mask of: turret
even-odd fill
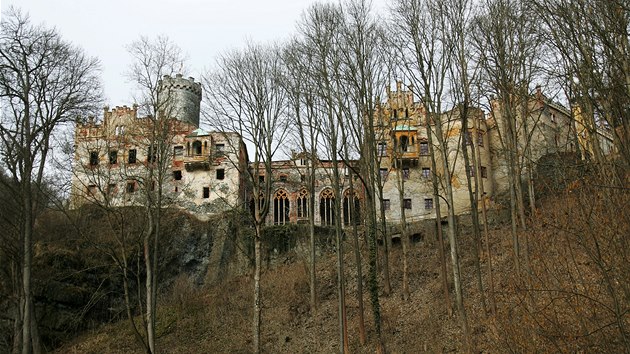
[[[190,77],[188,79],[183,78],[181,74],[177,74],[174,78],[166,74],[159,84],[159,90],[160,100],[166,102],[161,113],[167,115],[172,118],[199,126],[200,108],[200,104],[202,96],[201,84],[194,81],[194,78]]]

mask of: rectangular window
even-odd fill
[[[203,198],[205,199],[209,198],[210,192],[210,191],[209,187],[203,187]]]
[[[422,177],[426,179],[429,179],[431,176],[431,172],[430,168],[426,167],[423,167],[422,170]]]
[[[263,175],[259,175],[258,178],[259,183],[264,183],[265,179],[265,176]]]
[[[173,176],[174,180],[182,180],[182,171],[180,170],[176,170],[174,171],[173,172]]]
[[[90,158],[89,162],[91,166],[95,166],[98,165],[99,161],[98,151],[91,151],[90,154]]]
[[[137,151],[136,149],[130,149],[128,152],[128,163],[130,164],[134,164],[136,163],[136,159]]]
[[[402,171],[403,180],[408,180],[410,175],[410,169],[408,168],[403,168]]]
[[[147,162],[153,163],[156,162],[157,158],[157,153],[156,149],[152,146],[149,146],[147,150]]]
[[[280,175],[279,177],[279,181],[285,183],[286,183],[288,179],[287,175]]]
[[[109,195],[113,195],[116,194],[117,190],[117,185],[113,183],[109,184],[108,183],[108,187],[107,191]]]
[[[391,206],[391,204],[390,199],[383,199],[383,210],[386,211],[390,210]]]
[[[223,169],[217,169],[216,172],[216,179],[219,180],[223,180],[225,177],[225,170]]]
[[[485,166],[481,166],[481,177],[483,178],[487,178],[487,168]]]
[[[428,142],[420,142],[420,154],[423,155],[429,155],[429,149]]]
[[[219,155],[223,154],[225,151],[225,145],[223,144],[215,144],[215,153]]]
[[[117,151],[115,150],[111,150],[109,153],[109,161],[110,165],[113,165],[118,163],[117,158]]]
[[[425,198],[424,201],[425,210],[432,210],[433,208],[433,199],[431,198]]]
[[[183,155],[183,150],[184,150],[183,146],[175,146],[174,149],[174,157],[182,157]]]
[[[408,198],[405,198],[403,201],[403,203],[404,209],[411,210],[412,208],[412,200]]]
[[[128,181],[126,187],[126,192],[129,193],[134,193],[136,190],[136,182],[134,181]]]
[[[386,179],[388,174],[388,170],[384,168],[380,168],[382,169],[379,169],[379,172],[382,179]]]
[[[377,147],[379,157],[380,156],[385,156],[387,153],[387,143],[385,142],[380,142]]]
[[[472,132],[468,131],[469,132],[466,132],[464,137],[466,146],[467,145],[472,145],[473,143],[472,136]]]
[[[477,134],[477,140],[478,146],[483,147],[484,145],[483,136],[484,138],[484,133],[480,131],[478,131]]]

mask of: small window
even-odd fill
[[[428,142],[420,142],[420,154],[423,155],[429,155],[429,149]]]
[[[98,165],[99,161],[98,151],[91,151],[90,154],[90,159],[89,161],[91,166],[95,166]]]
[[[224,152],[225,150],[225,145],[223,144],[215,144],[215,150],[218,152]]]
[[[202,145],[200,141],[194,141],[192,145],[193,151],[193,155],[194,155],[198,156],[202,154]]]
[[[182,180],[182,171],[180,170],[175,170],[177,171],[173,171],[173,174],[174,180]]]
[[[487,178],[487,168],[485,166],[481,166],[481,177],[483,178]]]
[[[265,179],[265,176],[263,175],[259,175],[258,178],[259,183],[264,183]]]
[[[183,146],[175,146],[174,149],[174,157],[182,157],[183,155],[183,150],[184,150]]]
[[[389,171],[385,168],[381,168],[380,170],[379,168],[379,172],[382,179],[383,179],[387,178],[388,172]]]
[[[483,136],[484,138],[484,133],[480,131],[478,131],[477,134],[477,142],[478,146],[483,147],[484,145]]]
[[[209,198],[210,192],[210,191],[209,187],[203,187],[203,198],[205,199]]]
[[[464,137],[466,146],[467,145],[471,145],[473,144],[472,137],[472,132],[468,131],[469,132],[466,132]]]
[[[116,194],[117,190],[117,185],[113,183],[109,184],[108,183],[108,187],[107,191],[109,195],[113,195]]]
[[[408,168],[403,168],[402,171],[403,180],[408,180],[410,175],[410,169]]]
[[[129,193],[134,193],[136,189],[136,182],[134,181],[128,181],[126,187],[126,192]]]
[[[381,156],[385,156],[387,153],[387,144],[386,142],[382,142],[377,145],[378,155]]]
[[[117,151],[115,150],[113,150],[109,152],[109,161],[110,165],[118,164],[117,163]]]
[[[391,203],[390,199],[383,199],[383,210],[386,211],[390,210],[391,207]]]
[[[425,198],[424,200],[425,210],[432,210],[433,208],[433,199],[431,198]]]
[[[149,146],[147,150],[147,162],[153,163],[156,162],[157,158],[157,148],[156,150],[153,146]]]
[[[286,183],[288,179],[287,175],[280,175],[279,177],[279,181],[285,183]]]
[[[430,168],[426,167],[423,167],[422,170],[422,177],[426,179],[429,179],[431,176],[431,172]]]
[[[136,157],[137,153],[136,149],[130,149],[128,152],[128,163],[131,164],[135,164],[136,162]]]
[[[403,201],[403,203],[404,209],[411,210],[412,208],[412,200],[408,198],[405,198]]]
[[[223,169],[217,169],[216,172],[216,179],[219,180],[223,180],[225,177],[225,170]]]

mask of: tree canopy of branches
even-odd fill
[[[5,187],[10,188],[19,205],[18,249],[21,254],[14,259],[19,263],[20,289],[15,289],[19,303],[14,336],[14,351],[24,353],[41,352],[34,313],[31,280],[33,228],[43,202],[38,191],[45,179],[47,163],[51,154],[51,148],[55,132],[68,122],[92,112],[100,100],[100,83],[97,75],[100,63],[66,41],[54,30],[32,24],[27,16],[15,9],[11,9],[3,18],[0,27],[0,96],[1,106],[0,142],[1,165],[10,175]]]

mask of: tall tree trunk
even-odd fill
[[[356,214],[354,202],[355,197],[354,190],[355,192],[352,172],[349,177],[350,182],[349,183],[351,194],[348,198],[349,212],[351,217],[349,219],[352,224],[353,243],[355,259],[357,270],[357,295],[359,322],[359,332],[360,344],[364,345],[367,339],[365,327],[363,295],[363,283],[362,266],[361,255],[358,236],[357,223],[360,221],[355,219],[357,215]]]
[[[256,234],[254,240],[254,256],[255,260],[254,277],[254,299],[253,332],[253,345],[255,353],[260,353],[260,343],[261,315],[262,310],[261,303],[261,286],[260,282],[261,276],[262,259],[261,254],[261,249],[262,221],[256,221],[255,230]]]
[[[153,300],[154,302],[153,293],[153,272],[154,272],[151,254],[151,237],[154,231],[154,221],[153,214],[150,207],[147,205],[148,227],[143,242],[144,258],[146,277],[145,285],[146,293],[146,312],[145,319],[146,323],[147,339],[148,352],[154,354],[155,352],[155,322],[154,317],[155,317]]]

